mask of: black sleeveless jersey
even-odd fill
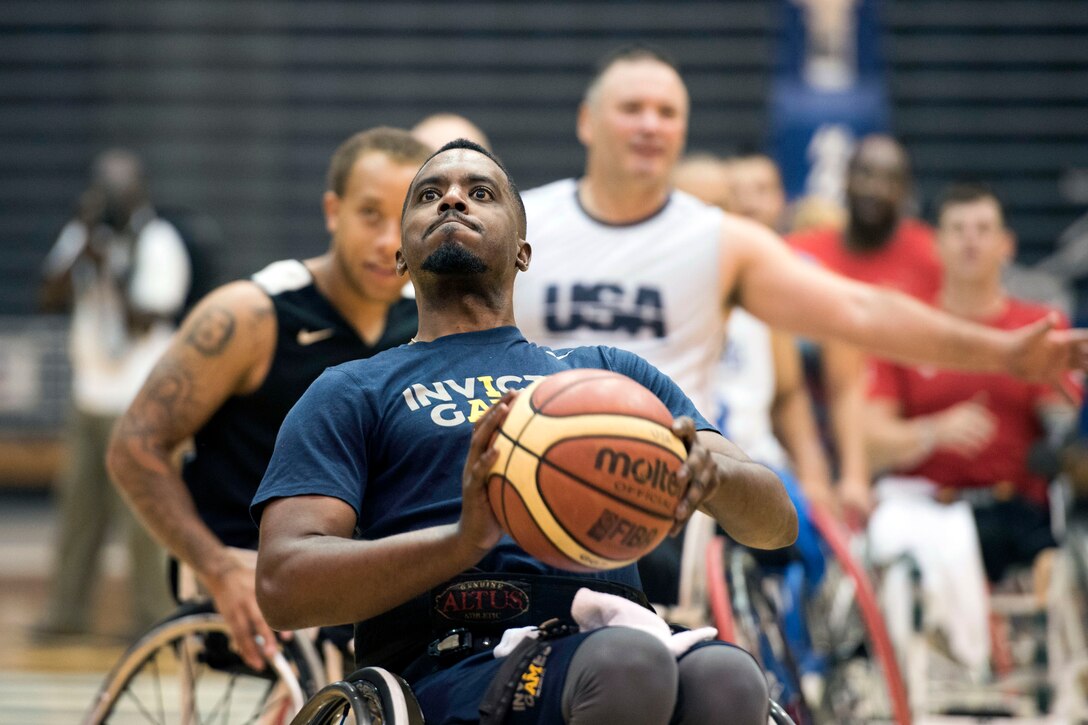
[[[271,298],[277,320],[277,339],[273,359],[265,380],[255,392],[229,398],[194,437],[195,450],[184,463],[182,473],[201,518],[226,545],[255,550],[258,540],[258,530],[248,511],[273,451],[277,434],[285,416],[310,385],[326,368],[407,343],[417,331],[417,313],[414,299],[402,299],[390,307],[382,337],[372,346],[368,345],[313,284],[312,276],[300,261],[288,260],[271,264],[252,278]]]

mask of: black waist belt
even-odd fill
[[[639,590],[623,584],[599,579],[559,576],[474,573],[459,576],[433,589],[429,593],[381,615],[356,625],[356,663],[358,667],[381,666],[397,671],[428,651],[437,657],[457,656],[494,647],[506,629],[538,625],[552,619],[569,619],[573,598],[580,587],[620,596],[650,609],[646,596]]]

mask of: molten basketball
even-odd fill
[[[657,546],[669,532],[682,491],[675,474],[687,455],[683,442],[671,432],[672,417],[665,405],[650,391],[624,375],[602,370],[568,370],[536,381],[520,392],[495,440],[500,456],[491,470],[488,482],[489,501],[501,525],[527,553],[550,565],[572,571],[593,571],[629,565]]]

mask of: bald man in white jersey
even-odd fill
[[[606,343],[638,353],[678,383],[704,415],[714,416],[712,401],[714,374],[724,341],[724,323],[732,306],[740,305],[773,326],[818,339],[839,338],[888,357],[970,369],[1007,371],[1025,378],[1057,382],[1063,368],[1088,365],[1088,334],[1053,330],[1051,320],[1004,332],[948,316],[898,293],[847,280],[795,258],[777,235],[759,224],[715,209],[671,188],[670,177],[685,144],[689,109],[688,93],[675,64],[665,54],[648,47],[628,47],[606,56],[589,84],[578,113],[577,133],[588,154],[583,178],[562,180],[525,193],[529,239],[534,249],[534,274],[519,276],[515,296],[515,318],[528,339],[553,348]]]

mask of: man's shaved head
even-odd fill
[[[492,147],[487,136],[478,126],[465,117],[451,113],[438,113],[428,116],[420,121],[411,129],[411,133],[421,142],[434,149],[442,148],[445,144],[458,139],[467,139],[490,151]]]

